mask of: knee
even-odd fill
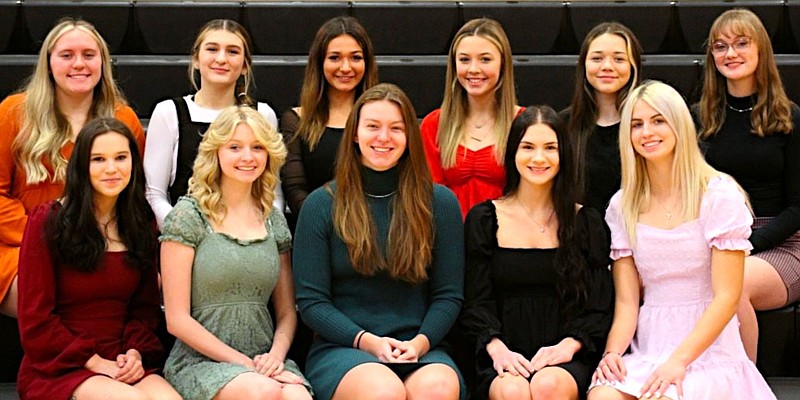
[[[506,400],[529,399],[532,397],[527,382],[524,378],[513,378],[509,377],[499,378],[498,376],[492,384],[492,388],[490,390],[490,398],[493,400]]]
[[[249,399],[260,400],[281,400],[282,394],[280,385],[276,382],[264,383],[266,384],[252,385],[246,389],[245,398]]]
[[[530,383],[530,393],[534,399],[541,399],[543,400],[564,398],[570,383],[565,379],[563,377],[550,374],[544,374],[537,379],[536,375]]]
[[[297,384],[290,384],[292,385],[287,385],[282,388],[282,395],[281,400],[311,400],[312,398],[305,386]]]
[[[173,391],[168,391],[156,393],[150,395],[150,399],[155,400],[183,400],[182,398],[176,391],[172,390]]]
[[[458,376],[450,367],[439,368],[435,371],[429,371],[420,377],[415,388],[419,393],[413,393],[411,397],[429,400],[443,400],[458,399],[460,388]]]
[[[378,384],[373,386],[372,391],[375,394],[369,398],[376,400],[406,400],[406,394],[404,386],[399,382],[382,382],[385,384]]]

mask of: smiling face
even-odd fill
[[[329,86],[328,90],[349,93],[354,91],[363,78],[366,67],[363,50],[354,37],[347,34],[343,34],[331,40],[328,45],[323,63],[323,71],[325,79]]]
[[[358,145],[361,155],[361,164],[375,171],[385,171],[395,166],[405,151],[407,141],[406,128],[402,113],[397,103],[385,100],[380,100],[367,103],[361,107],[355,140]]]
[[[234,33],[221,29],[207,32],[201,43],[194,61],[193,59],[194,68],[199,70],[201,79],[201,87],[205,85],[235,85],[238,78],[245,73],[245,51],[242,39]]]
[[[654,162],[664,160],[671,160],[676,146],[676,136],[674,130],[668,123],[665,117],[662,115],[645,101],[639,99],[633,107],[630,125],[631,131],[630,139],[635,152],[649,162]]]
[[[455,50],[455,59],[457,79],[469,97],[480,98],[493,95],[500,78],[502,65],[502,58],[500,50],[488,39],[478,36],[469,36],[462,38]]]
[[[89,176],[95,199],[115,200],[130,182],[132,163],[129,141],[125,136],[116,132],[108,132],[96,136],[92,145],[89,162]]]
[[[251,127],[244,123],[240,123],[235,129],[231,139],[218,149],[218,156],[221,173],[221,182],[223,185],[227,183],[236,183],[251,184],[261,177],[265,170],[268,158],[267,150],[263,144],[258,141]]]
[[[755,89],[756,81],[755,73],[757,69],[759,61],[759,51],[758,44],[748,36],[735,34],[728,29],[717,36],[716,40],[710,45],[716,68],[727,80],[729,85],[745,86]]]
[[[624,38],[615,34],[607,33],[596,37],[590,44],[585,63],[586,75],[587,80],[597,93],[608,94],[615,94],[627,85],[631,77],[631,63],[628,56],[627,44]]]
[[[80,29],[72,29],[61,36],[54,44],[49,59],[50,71],[54,81],[57,95],[70,97],[77,96],[91,95],[102,76],[102,55],[99,45],[90,34]]]
[[[536,186],[551,186],[560,168],[560,161],[557,134],[549,125],[538,123],[527,128],[520,142],[515,158],[516,167],[520,174],[520,181]]]

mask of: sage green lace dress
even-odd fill
[[[191,299],[191,315],[209,331],[226,344],[251,357],[269,351],[272,344],[274,329],[272,319],[267,304],[278,279],[280,254],[291,250],[291,237],[282,212],[273,210],[266,223],[268,235],[264,238],[252,240],[240,240],[223,233],[214,233],[210,223],[199,210],[196,201],[189,197],[182,197],[166,218],[162,230],[161,241],[175,241],[194,248],[195,254],[192,272]],[[213,398],[221,388],[237,376],[250,370],[242,365],[215,361],[199,353],[178,339],[170,352],[164,368],[165,377],[185,399],[200,400]],[[287,358],[284,369],[303,376],[294,362]]]

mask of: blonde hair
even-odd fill
[[[623,104],[619,135],[622,176],[622,193],[621,206],[624,224],[632,245],[635,247],[636,227],[641,211],[651,203],[651,185],[648,177],[645,159],[636,153],[631,142],[631,121],[634,108],[641,101],[645,102],[662,116],[674,133],[676,142],[672,157],[672,167],[671,178],[673,190],[679,191],[681,209],[676,212],[684,222],[698,218],[701,200],[710,179],[723,174],[707,164],[698,146],[696,131],[689,109],[681,95],[673,87],[658,81],[646,81],[641,85],[635,88]]]
[[[26,184],[33,185],[49,180],[56,182],[65,180],[67,161],[61,154],[61,149],[73,136],[71,125],[59,108],[55,92],[55,84],[50,73],[50,56],[55,45],[63,35],[74,30],[78,30],[87,34],[97,43],[102,61],[101,78],[92,93],[92,103],[87,120],[97,117],[114,118],[116,108],[126,103],[113,78],[110,53],[107,44],[92,24],[80,19],[64,18],[48,33],[38,54],[36,67],[25,88],[25,95],[20,132],[15,139],[12,146],[13,155],[26,174]],[[52,167],[52,172],[48,170],[46,163]]]
[[[202,27],[195,40],[191,48],[190,63],[188,69],[189,80],[195,90],[199,90],[198,79],[202,80],[198,71],[198,66],[200,47],[209,34],[216,31],[225,31],[231,33],[237,37],[242,41],[244,63],[243,68],[244,73],[237,81],[235,85],[234,94],[236,97],[237,104],[254,105],[254,101],[250,98],[250,86],[254,84],[254,77],[252,65],[252,42],[250,36],[246,30],[242,25],[235,21],[227,19],[216,19],[208,22]]]
[[[448,57],[444,96],[441,108],[437,137],[440,149],[442,167],[451,168],[456,164],[457,150],[461,141],[468,110],[468,103],[465,89],[461,86],[458,80],[456,65],[456,51],[463,38],[475,36],[483,38],[492,43],[499,50],[502,62],[501,66],[500,77],[495,88],[495,114],[496,122],[494,126],[495,134],[495,158],[499,164],[503,164],[508,133],[515,116],[514,110],[517,103],[514,80],[512,55],[509,41],[502,27],[497,21],[486,18],[479,18],[467,22],[456,34],[451,44]]]
[[[752,133],[762,137],[777,133],[790,134],[793,128],[791,113],[791,103],[786,94],[775,60],[770,38],[760,19],[751,11],[744,9],[731,9],[721,14],[714,22],[710,30],[707,42],[704,83],[700,104],[700,117],[702,124],[701,138],[706,138],[715,134],[720,130],[725,120],[726,111],[727,80],[717,69],[710,45],[723,33],[727,32],[750,37],[753,43],[758,49],[758,63],[754,73],[755,77],[757,98],[751,114]]]
[[[220,148],[229,142],[240,124],[245,124],[251,128],[256,139],[266,149],[268,157],[266,167],[260,178],[252,185],[251,194],[260,204],[265,222],[271,212],[275,188],[278,182],[279,171],[285,160],[287,152],[280,135],[264,118],[260,113],[248,106],[239,105],[225,108],[209,127],[198,148],[198,154],[193,166],[193,175],[189,182],[189,192],[197,201],[200,209],[211,221],[217,224],[221,223],[226,214],[226,208],[220,187],[221,171],[218,154]]]

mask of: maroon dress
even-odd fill
[[[132,348],[141,353],[146,376],[157,371],[163,360],[164,350],[155,333],[159,320],[159,295],[156,268],[143,271],[128,266],[125,260],[126,252],[107,252],[94,272],[81,272],[55,263],[44,235],[45,222],[49,214],[60,209],[60,202],[50,202],[36,207],[30,215],[21,246],[18,283],[19,289],[18,319],[22,344],[25,353],[18,375],[17,387],[21,400],[33,399],[66,400],[83,381],[97,374],[85,368],[85,363],[95,354],[110,360]]]

